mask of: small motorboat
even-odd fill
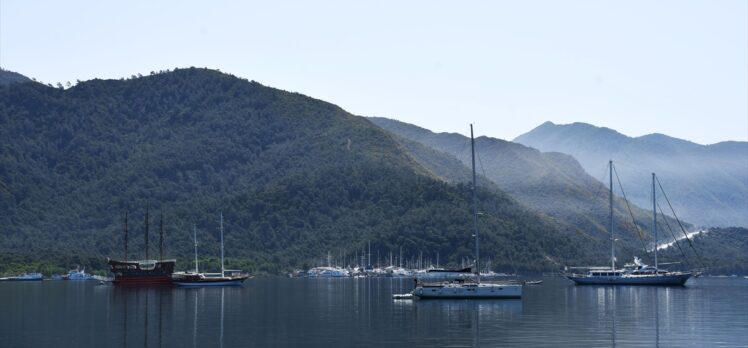
[[[406,293],[404,294],[394,294],[392,295],[393,299],[400,300],[411,299],[415,298],[414,297],[413,293]]]

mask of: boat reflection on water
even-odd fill
[[[521,320],[523,313],[523,304],[521,299],[510,299],[499,301],[488,299],[463,299],[457,300],[444,299],[437,301],[411,300],[410,301],[400,300],[404,307],[408,301],[413,307],[418,323],[418,331],[431,331],[434,327],[451,328],[456,331],[470,332],[471,339],[466,343],[463,339],[453,338],[454,342],[449,342],[458,345],[469,344],[473,347],[502,345],[495,338],[495,332],[487,333],[482,341],[481,336],[481,322],[489,324],[482,330],[495,330],[497,323],[509,323]]]
[[[664,322],[677,322],[666,308],[672,308],[670,297],[674,296],[674,292],[688,291],[684,288],[652,287],[622,286],[611,286],[607,287],[599,287],[594,289],[574,287],[570,288],[568,295],[571,298],[584,299],[584,301],[575,301],[586,311],[590,308],[597,308],[596,317],[601,329],[598,331],[608,337],[589,337],[589,346],[646,346],[659,347],[661,341],[660,328],[661,314],[660,301],[665,302]],[[666,342],[665,346],[672,346],[681,341],[674,341]],[[632,314],[643,319],[637,320],[632,320]],[[590,307],[590,303],[595,305]]]
[[[660,346],[659,341],[660,341],[659,328],[659,289],[655,289],[656,293],[654,297],[654,301],[655,323],[655,346],[658,347]]]
[[[668,289],[652,288],[647,291],[653,300],[652,309],[654,312],[652,317],[654,322],[654,338],[653,347],[660,347],[659,320],[659,297],[667,292]],[[610,301],[606,301],[610,304],[611,326],[611,346],[615,347],[619,345],[617,331],[617,322],[618,320],[616,311],[619,306],[616,300],[617,292],[622,289],[610,288],[609,292]],[[624,340],[624,345],[631,341]],[[631,298],[627,296],[620,296],[623,298]],[[623,293],[619,295],[624,295]]]
[[[501,319],[511,320],[522,315],[523,304],[521,299],[512,299],[501,301],[496,301],[489,299],[461,299],[451,300],[447,299],[438,301],[410,300],[399,300],[404,303],[410,302],[416,311],[437,316],[441,318],[445,318],[449,321],[456,321],[467,320],[466,313],[478,312],[482,316],[490,316],[492,320]]]
[[[187,288],[183,290],[186,294],[184,301],[190,298],[193,302],[194,311],[193,318],[193,331],[192,335],[193,341],[193,347],[205,346],[205,336],[214,336],[210,333],[217,331],[217,339],[207,339],[211,341],[210,346],[219,347],[224,347],[226,307],[227,296],[230,302],[232,297],[235,298],[241,295],[241,288],[228,288],[220,287],[214,288],[208,287],[206,288]],[[220,294],[220,305],[210,303],[210,299],[218,298],[218,294]],[[203,340],[199,342],[198,337],[198,331],[202,329]],[[200,325],[198,324],[200,321],[209,323],[199,329]],[[213,316],[219,315],[218,320]],[[215,322],[219,323],[216,329]]]
[[[175,327],[182,327],[191,332],[179,340],[180,344],[188,348],[191,335],[192,347],[223,347],[225,340],[226,313],[230,308],[225,302],[236,303],[241,295],[241,288],[226,288],[218,287],[196,288],[118,287],[98,287],[99,289],[111,291],[110,297],[111,301],[107,309],[107,314],[117,326],[113,340],[121,343],[122,347],[151,347],[174,346],[170,341],[173,337]]]
[[[160,347],[164,345],[164,329],[165,321],[164,314],[171,306],[173,294],[170,288],[146,287],[96,287],[99,289],[111,291],[112,305],[107,307],[109,312],[108,316],[121,324],[121,339],[116,340],[122,342],[122,347],[147,347],[151,346]],[[120,320],[115,319],[119,316]]]
[[[488,323],[484,330],[494,327],[497,322],[510,322],[520,319],[523,313],[523,307],[522,300],[516,299],[497,301],[488,299],[464,300],[450,300],[428,301],[416,300],[412,301],[416,315],[419,319],[419,330],[429,330],[433,327],[445,327],[464,332],[469,332],[472,339],[467,342],[457,339],[454,344],[469,344],[473,347],[481,347],[481,342],[486,346],[492,346],[497,343],[491,338],[481,341],[481,322]],[[495,332],[486,336],[489,337],[495,336]]]

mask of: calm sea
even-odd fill
[[[125,289],[88,281],[0,282],[0,347],[210,347],[493,347],[499,346],[552,347],[685,347],[748,346],[748,280],[741,278],[702,278],[689,280],[686,287],[630,287],[576,286],[561,278],[545,278],[542,285],[526,286],[523,300],[392,300],[390,295],[412,290],[412,280],[385,278],[351,279],[300,279],[266,278],[248,280],[243,287],[232,288],[166,289],[149,288]]]

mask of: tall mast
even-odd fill
[[[655,268],[657,271],[658,267],[657,248],[658,244],[657,231],[657,221],[656,204],[655,177],[655,173],[652,173],[652,187],[653,209],[653,232],[655,245],[654,250],[654,256]]]
[[[223,230],[223,222],[222,211],[220,214],[220,231],[221,251],[221,276],[223,277],[225,276],[224,265],[224,251]]]
[[[161,262],[163,259],[163,236],[164,238],[163,229],[163,213],[161,210],[160,217],[160,230],[159,249],[159,258]]]
[[[145,219],[145,259],[148,260],[148,248],[149,234],[148,236],[149,228],[149,205],[147,205],[147,209]]]
[[[611,270],[615,272],[614,240],[615,242],[613,231],[613,162],[611,159],[609,162],[610,175],[609,198],[609,208],[610,212],[609,219],[609,227],[611,242],[611,262],[612,266]]]
[[[475,255],[476,259],[475,262],[476,272],[478,283],[480,280],[480,272],[479,239],[478,233],[477,210],[476,181],[475,160],[475,143],[473,133],[473,126],[471,123],[470,127],[471,135],[471,144],[472,166],[472,185],[473,217],[474,226],[475,244]]]
[[[195,273],[199,273],[198,267],[197,248],[196,230],[196,226],[197,225],[193,224],[193,232],[194,246],[195,266]]]
[[[128,213],[126,210],[125,214],[124,225],[124,260],[128,262],[128,220],[127,222],[128,217]]]

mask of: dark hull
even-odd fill
[[[36,281],[40,281],[44,280],[42,278],[34,279],[20,279],[10,278],[12,279],[8,279],[8,281],[17,281],[21,282]]]
[[[241,286],[244,280],[248,279],[248,275],[234,276],[227,276],[223,277],[219,276],[200,276],[196,274],[190,274],[186,275],[173,276],[172,280],[175,285],[185,287],[217,286]]]
[[[172,275],[175,264],[175,260],[151,261],[123,261],[109,260],[110,270],[114,275],[113,284],[121,286],[168,286],[173,285],[172,280]]]
[[[659,275],[646,276],[624,277],[607,277],[578,276],[572,275],[566,277],[573,281],[578,285],[638,285],[661,286],[683,286],[692,275],[689,273],[683,273],[679,274]]]

